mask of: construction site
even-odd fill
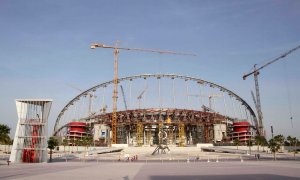
[[[190,53],[182,53],[170,51],[152,50],[137,48],[124,48],[117,45],[111,46],[100,44],[92,44],[91,49],[99,48],[112,49],[114,56],[114,76],[113,80],[102,83],[83,91],[77,88],[81,93],[69,102],[62,110],[57,117],[53,135],[59,138],[60,142],[67,141],[69,145],[75,145],[78,140],[87,137],[93,138],[94,144],[101,146],[111,146],[117,144],[122,144],[128,146],[133,146],[174,145],[182,147],[187,146],[191,146],[202,143],[229,143],[236,140],[243,144],[253,140],[254,135],[264,135],[262,120],[259,115],[258,119],[255,113],[248,103],[235,93],[223,86],[199,78],[181,75],[171,74],[144,74],[118,78],[118,56],[120,51],[139,51],[147,53],[154,53],[187,56],[197,56]],[[106,100],[110,98],[111,92],[113,92],[112,101]],[[257,91],[257,97],[259,97],[259,91]]]
[[[256,114],[248,103],[235,93],[224,86],[198,78],[188,76],[172,74],[144,74],[118,78],[118,56],[121,51],[140,51],[146,53],[154,53],[185,56],[197,56],[190,53],[180,53],[171,51],[153,50],[137,48],[129,48],[119,47],[118,44],[111,46],[96,43],[91,45],[91,49],[101,48],[113,50],[114,60],[114,76],[113,80],[102,83],[83,91],[79,89],[81,93],[69,102],[62,110],[57,117],[53,135],[58,137],[62,143],[63,139],[68,142],[68,145],[75,145],[81,139],[85,137],[89,137],[93,139],[94,145],[105,146],[111,146],[117,144],[122,144],[128,146],[138,146],[175,145],[180,147],[189,146],[194,146],[202,143],[227,144],[236,141],[245,145],[254,139],[253,136],[265,136],[260,99],[258,79],[259,71],[265,67],[285,57],[300,48],[300,46],[292,49],[260,67],[254,66],[254,70],[243,76],[244,81],[248,76],[253,75],[255,82],[255,95],[252,91],[252,95],[256,109]],[[110,97],[112,91],[112,101],[110,101]]]
[[[235,93],[221,85],[198,78],[173,74],[145,74],[119,78],[118,75],[118,55],[120,51],[139,51],[149,53],[167,54],[185,56],[196,56],[193,54],[168,51],[142,49],[138,48],[127,48],[115,46],[109,46],[95,43],[91,45],[91,49],[102,48],[113,50],[114,58],[114,79],[95,86],[83,91],[66,105],[57,117],[53,135],[59,137],[60,141],[67,140],[68,144],[72,145],[76,144],[76,140],[86,137],[92,137],[95,144],[102,146],[110,146],[116,144],[120,144],[131,146],[175,145],[180,147],[194,145],[204,143],[228,143],[238,141],[242,144],[246,144],[253,141],[253,137],[258,135],[265,136],[260,100],[258,80],[259,70],[283,58],[299,48],[299,46],[291,50],[260,67],[254,66],[254,70],[248,73],[243,76],[244,81],[249,75],[254,75],[255,85],[255,96],[252,91],[252,95],[256,108],[257,116],[248,103]],[[112,93],[112,102],[107,100]]]
[[[243,79],[254,74],[255,86],[255,94],[252,92],[256,113],[246,101],[233,91],[222,85],[195,77],[173,74],[143,74],[118,78],[118,55],[120,50],[129,51],[137,51],[185,56],[195,56],[194,54],[155,50],[149,50],[137,48],[126,48],[115,46],[108,46],[101,44],[92,44],[91,49],[104,48],[113,49],[114,55],[114,76],[113,80],[98,84],[86,90],[82,90],[74,86],[80,93],[66,104],[57,116],[53,131],[53,135],[58,141],[60,145],[72,147],[77,146],[110,147],[129,148],[131,155],[137,150],[130,149],[136,147],[151,147],[152,155],[164,153],[172,147],[203,147],[215,145],[220,146],[235,145],[250,145],[254,140],[254,136],[265,136],[260,100],[258,81],[259,70],[285,57],[294,51],[300,48],[299,46],[260,67],[254,66],[254,70],[244,75]],[[42,100],[22,99],[17,101],[19,121],[10,158],[12,162],[46,162],[46,128],[52,100]],[[202,150],[216,151],[216,149],[202,148]],[[193,150],[194,154],[198,154],[198,150]],[[150,153],[142,155],[146,158]],[[228,150],[218,150],[228,152]]]
[[[0,180],[20,179],[25,180],[83,180],[178,180],[215,179],[246,180],[269,179],[273,180],[300,179],[300,80],[300,22],[300,0],[209,1],[205,0],[182,1],[178,0],[146,1],[64,0],[31,0],[27,1],[13,0],[0,0],[0,11],[1,27],[0,32],[0,80],[1,84],[0,113]]]

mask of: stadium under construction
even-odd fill
[[[118,101],[116,136],[116,144],[125,144],[129,146],[139,146],[163,144],[182,146],[191,146],[200,143],[226,143],[233,142],[236,138],[242,144],[246,144],[252,137],[259,133],[259,126],[255,113],[247,103],[243,99],[233,92],[223,86],[197,78],[171,74],[145,74],[141,75],[131,76],[118,79],[118,85],[122,92],[117,96],[124,101]],[[108,146],[112,144],[112,130],[113,106],[109,100],[111,96],[113,81],[108,81],[90,88],[81,93],[64,106],[57,118],[54,130],[54,135],[58,137],[62,142],[64,139],[70,144],[75,144],[88,137],[93,139],[95,145],[102,146]]]

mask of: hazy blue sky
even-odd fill
[[[261,65],[265,62],[300,44],[300,0],[261,0],[243,1],[239,0],[217,1],[209,1],[194,0],[186,1],[174,0],[144,1],[138,0],[132,1],[96,0],[92,1],[66,0],[0,0],[0,81],[1,85],[0,110],[0,121],[10,126],[14,132],[17,120],[15,104],[15,98],[50,98],[54,100],[50,118],[50,133],[59,112],[66,103],[79,93],[66,85],[73,84],[84,89],[113,78],[113,56],[110,50],[98,49],[93,51],[88,48],[92,42],[101,42],[107,44],[120,40],[122,46],[170,50],[195,53],[198,57],[178,56],[165,56],[154,54],[121,52],[119,76],[125,76],[143,73],[173,73],[194,76],[223,85],[238,94],[253,106],[250,90],[254,88],[253,78],[242,81],[242,75],[250,70],[255,63]],[[265,127],[269,134],[270,124],[274,126],[274,132],[300,137],[299,129],[300,73],[299,68],[300,49],[284,60],[274,64],[261,71],[259,78],[261,90],[261,99],[265,122]],[[292,128],[290,121],[289,104],[292,110],[294,127]],[[287,100],[290,95],[290,101]]]

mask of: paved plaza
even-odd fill
[[[164,179],[175,180],[188,179],[186,180],[209,179],[300,179],[300,161],[248,161],[210,162],[199,161],[197,162],[177,162],[173,161],[155,162],[97,162],[87,162],[58,162],[50,163],[28,164],[11,164],[10,166],[4,165],[0,165],[0,179],[26,179],[35,180],[39,179],[48,180],[68,179],[77,180],[87,179],[122,180],[138,180],[142,179],[149,180],[159,180]]]
[[[209,179],[270,179],[300,179],[300,160],[297,154],[296,161],[291,153],[277,153],[278,160],[273,162],[273,155],[269,153],[264,153],[260,152],[261,158],[257,159],[254,154],[258,152],[254,151],[250,154],[245,154],[204,152],[194,147],[180,148],[173,147],[171,151],[163,154],[150,155],[153,151],[154,147],[147,148],[127,148],[120,152],[116,152],[103,154],[80,152],[73,152],[69,151],[63,152],[56,152],[53,156],[53,163],[36,163],[28,164],[22,163],[18,164],[14,163],[8,166],[6,161],[10,155],[0,155],[0,179],[24,179],[33,180],[37,179],[50,180],[69,179],[76,180],[83,179],[88,180],[93,179],[102,180],[161,180],[165,179],[174,180],[180,180],[184,179],[188,180]],[[136,155],[137,159],[133,159]]]

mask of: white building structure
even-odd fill
[[[93,141],[98,140],[101,138],[105,139],[106,144],[107,142],[110,138],[110,131],[111,131],[109,126],[102,124],[95,124],[94,127],[94,134],[93,139],[95,140]]]
[[[220,142],[224,139],[223,138],[227,136],[226,131],[226,124],[214,124],[214,141],[215,143]]]
[[[16,104],[18,119],[14,140],[12,149],[10,157],[10,162],[21,163],[21,162],[28,163],[34,163],[47,162],[47,134],[48,128],[47,126],[48,122],[48,118],[52,103],[52,100],[46,99],[17,99]]]

